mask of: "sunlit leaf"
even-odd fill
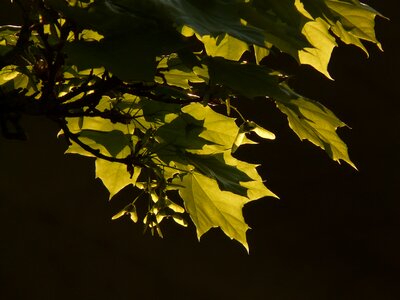
[[[287,101],[277,101],[277,107],[288,117],[289,125],[294,132],[298,135],[301,140],[306,139],[308,140],[317,146],[325,150],[332,159],[338,162],[342,160],[346,162],[353,167],[356,168],[352,161],[349,158],[347,146],[336,133],[336,128],[346,126],[343,122],[338,119],[331,111],[319,103],[302,97],[293,93],[291,99]]]
[[[123,164],[111,162],[100,159],[96,159],[96,178],[100,178],[103,183],[107,189],[109,193],[109,199],[110,199],[125,187],[129,185],[135,185],[136,182],[141,172],[141,167],[135,167],[132,178],[127,170],[127,166]]]
[[[336,45],[335,39],[329,34],[329,27],[327,23],[319,18],[314,21],[306,21],[302,29],[302,35],[303,33],[314,47],[307,47],[299,51],[299,60],[301,63],[310,65],[323,74],[327,77],[331,79],[331,77],[328,72],[328,66],[333,49]]]
[[[214,37],[207,35],[200,37],[200,38],[203,43],[205,48],[208,55],[214,57],[222,57],[229,60],[233,60],[238,61],[242,56],[244,52],[248,50],[248,44],[242,41],[225,34],[220,36]]]
[[[223,115],[212,110],[210,107],[202,105],[198,103],[193,103],[186,106],[181,110],[192,116],[197,120],[204,122],[202,125],[204,129],[199,133],[199,137],[212,142],[214,144],[211,146],[206,146],[204,150],[208,148],[212,151],[217,148],[221,150],[226,150],[231,148],[236,137],[237,133],[239,129],[236,124],[234,119]],[[202,152],[204,154],[206,153]]]
[[[227,191],[221,191],[216,181],[206,176],[196,172],[194,172],[184,176],[182,181],[178,183],[184,187],[179,189],[179,193],[184,201],[186,210],[189,212],[191,218],[196,226],[198,239],[210,229],[214,227],[220,227],[227,236],[238,241],[248,250],[248,246],[246,236],[246,231],[250,228],[245,222],[242,213],[243,206],[252,200]]]

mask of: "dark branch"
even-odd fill
[[[79,135],[71,132],[68,127],[65,120],[58,120],[56,121],[60,127],[63,131],[64,135],[68,142],[72,141],[79,145],[81,148],[98,158],[103,159],[110,162],[116,162],[125,164],[130,165],[133,163],[132,160],[132,155],[128,155],[127,157],[123,158],[118,158],[102,154],[99,150],[93,148],[84,143],[79,139]]]

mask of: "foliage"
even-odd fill
[[[349,157],[346,146],[336,133],[336,129],[346,125],[321,104],[298,94],[289,87],[288,75],[267,67],[264,62],[280,52],[286,53],[302,64],[310,65],[330,79],[327,67],[337,39],[367,51],[362,41],[372,42],[381,47],[374,34],[374,19],[378,12],[357,0],[163,0],[15,0],[23,18],[20,24],[0,26],[0,117],[3,136],[10,138],[26,138],[18,120],[22,114],[39,115],[53,120],[60,128],[59,136],[65,138],[69,146],[66,152],[94,158],[96,173],[110,193],[110,199],[125,187],[132,185],[139,191],[133,201],[112,218],[128,215],[135,223],[140,218],[151,232],[162,236],[160,225],[164,219],[172,219],[182,226],[187,226],[187,213],[195,224],[199,238],[212,227],[220,227],[228,237],[238,240],[248,249],[246,238],[247,225],[242,215],[242,207],[248,202],[268,196],[277,197],[264,184],[254,165],[235,158],[235,151],[244,144],[252,143],[249,133],[272,141],[276,135],[243,116],[233,103],[249,99],[275,102],[278,109],[287,116],[290,128],[302,139],[306,139],[324,150],[335,161],[343,160],[355,168]],[[136,201],[147,202],[148,211],[138,217]]]

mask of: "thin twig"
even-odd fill
[[[102,154],[100,151],[89,146],[83,142],[79,139],[79,135],[77,134],[72,133],[66,124],[67,123],[63,120],[58,120],[57,122],[63,131],[65,137],[68,141],[72,141],[79,145],[81,148],[98,158],[103,159],[110,162],[116,162],[126,164],[130,164],[132,161],[132,157],[133,156],[129,155],[124,158],[118,158]]]

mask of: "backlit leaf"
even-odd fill
[[[238,61],[242,56],[244,52],[248,50],[248,45],[242,41],[225,34],[220,36],[214,37],[207,35],[200,37],[200,39],[203,43],[206,49],[207,55],[214,57],[222,57],[229,60],[233,60]]]
[[[346,126],[343,122],[338,119],[331,111],[319,103],[302,97],[293,93],[291,99],[287,101],[277,101],[277,106],[288,118],[290,128],[298,135],[301,140],[306,139],[308,140],[317,146],[325,150],[332,159],[338,162],[342,160],[346,162],[353,167],[356,168],[352,161],[350,160],[346,144],[340,139],[336,132],[336,128]]]
[[[96,159],[96,178],[100,178],[103,183],[109,192],[109,199],[110,199],[125,187],[129,185],[135,185],[136,182],[141,172],[141,167],[134,167],[134,170],[132,178],[127,170],[127,166],[123,164],[111,162],[100,159]]]
[[[182,181],[178,183],[183,186],[179,190],[179,194],[184,201],[186,210],[189,212],[191,218],[196,226],[198,239],[210,229],[214,227],[220,227],[227,236],[238,241],[248,250],[248,246],[246,236],[246,231],[250,228],[245,222],[242,213],[243,206],[252,200],[227,191],[221,191],[216,181],[206,176],[196,172],[192,172],[184,176]]]

